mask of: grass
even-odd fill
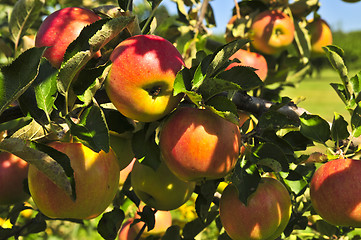
[[[314,75],[305,79],[295,88],[288,87],[282,92],[282,96],[287,96],[296,102],[298,106],[304,108],[312,114],[316,114],[320,116],[331,123],[335,112],[342,115],[347,122],[350,118],[350,115],[346,109],[342,101],[334,90],[329,83],[342,83],[336,71],[332,69],[326,69],[321,72],[320,75]],[[350,72],[349,77],[353,77],[355,73]]]

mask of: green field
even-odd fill
[[[304,108],[311,113],[319,115],[328,121],[332,122],[333,117],[335,112],[342,115],[346,120],[349,120],[349,114],[345,108],[343,103],[329,83],[342,83],[336,71],[331,69],[327,69],[322,71],[318,77],[315,73],[312,77],[308,77],[304,80],[295,88],[288,87],[282,92],[282,96],[287,96],[294,100],[297,103],[301,99],[303,100],[297,104],[300,107]],[[349,73],[349,77],[353,77],[356,72]]]

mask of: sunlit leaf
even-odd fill
[[[325,143],[329,138],[330,140],[330,127],[327,121],[317,115],[313,115],[304,113],[300,116],[301,126],[300,131],[303,135],[316,142],[323,143]]]

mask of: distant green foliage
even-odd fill
[[[353,32],[345,33],[341,31],[338,31],[333,33],[333,40],[334,44],[340,47],[344,50],[344,57],[346,65],[351,69],[360,68],[361,64],[361,52],[360,43],[361,35],[361,31],[357,31]]]

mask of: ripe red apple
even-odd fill
[[[133,240],[137,237],[138,231],[132,226],[130,225],[133,223],[133,219],[128,219],[122,226],[118,234],[118,240]]]
[[[24,181],[26,180],[28,173],[28,163],[20,158],[10,153],[6,152],[1,152],[0,155],[0,205],[8,205],[12,204],[26,200],[29,196],[24,190]]]
[[[90,10],[82,8],[76,7],[68,7],[54,12],[47,17],[43,22],[40,27],[36,36],[35,43],[35,47],[41,47],[45,46],[50,48],[45,51],[44,56],[54,67],[59,69],[63,60],[64,55],[69,44],[77,38],[84,27],[100,19],[100,17]],[[98,58],[100,53],[97,53]]]
[[[151,235],[156,236],[162,236],[171,225],[172,227],[172,215],[170,211],[165,211],[157,210],[155,214],[154,213],[155,223],[153,230],[147,231],[147,229],[143,232],[142,237],[146,237]],[[144,222],[141,222],[134,224],[134,227],[137,233],[140,231],[144,224]],[[140,209],[142,210],[144,206],[144,204],[140,204]],[[135,214],[135,218],[140,218],[139,214]]]
[[[144,203],[158,210],[170,211],[177,208],[184,204],[191,196],[195,188],[195,182],[185,182],[176,177],[168,168],[166,164],[162,161],[156,170],[144,164],[139,163],[139,161],[135,161],[131,175],[131,181],[134,192]]]
[[[324,51],[323,51],[322,47],[329,45],[331,45],[333,40],[331,30],[325,20],[319,18],[317,19],[312,21],[308,23],[307,28],[309,32],[311,40],[311,52],[312,56],[320,56],[324,55]]]
[[[250,37],[252,46],[257,50],[263,53],[271,55],[279,53],[284,50],[293,42],[295,29],[294,28],[293,20],[286,14],[280,10],[267,10],[260,13],[255,17],[251,26],[250,33]]]
[[[274,178],[263,177],[261,180],[255,192],[249,196],[246,206],[245,204],[239,200],[238,191],[235,185],[231,184],[226,187],[222,194],[220,201],[220,218],[223,226],[228,235],[234,240],[265,239],[273,240],[281,235],[288,223],[291,215],[291,199],[287,190],[283,184]]]
[[[105,89],[111,101],[121,114],[129,118],[144,122],[148,122],[155,121],[163,117],[174,109],[178,104],[182,97],[181,95],[173,96],[173,86],[176,74],[183,67],[184,63],[181,55],[175,47],[168,41],[161,37],[153,35],[136,35],[123,41],[115,48],[110,57],[112,62],[112,66],[105,83]]]
[[[185,181],[198,181],[206,179],[215,179],[223,177],[229,173],[234,168],[240,153],[240,132],[238,126],[224,119],[207,109],[199,109],[188,107],[184,107],[176,109],[162,127],[159,140],[160,150],[165,162],[174,174]]]
[[[361,177],[360,173],[361,169],[361,163],[359,160],[345,159],[336,159],[328,162],[319,167],[314,174],[310,183],[310,197],[314,209],[323,219],[331,224],[339,226],[344,226],[361,227]]]
[[[267,76],[268,68],[267,62],[263,55],[260,54],[255,52],[251,52],[243,49],[239,49],[237,52],[232,55],[229,59],[232,60],[236,58],[240,61],[240,63],[236,63],[236,62],[230,64],[226,69],[227,70],[235,66],[248,66],[257,69],[255,72],[263,82],[265,80]]]
[[[102,213],[112,201],[118,189],[119,175],[120,171],[118,161],[112,149],[107,154],[103,151],[97,153],[80,143],[52,142],[50,146],[61,152],[65,153],[69,157],[71,165],[74,171],[76,189],[76,201],[74,201],[61,189],[34,166],[30,164],[28,175],[29,187],[32,198],[39,209],[42,213],[51,218],[91,219]]]

